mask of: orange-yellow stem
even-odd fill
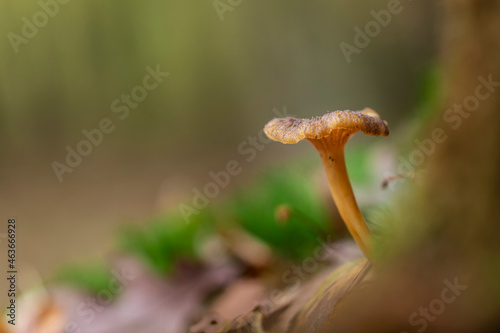
[[[344,155],[344,144],[347,139],[338,141],[334,138],[327,138],[318,140],[310,140],[319,151],[329,184],[330,191],[342,218],[352,236],[366,257],[370,259],[372,255],[371,232],[366,223],[357,204],[347,173]]]

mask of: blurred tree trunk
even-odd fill
[[[500,332],[500,290],[498,282],[500,270],[500,0],[444,0],[445,14],[443,22],[442,61],[445,89],[445,106],[440,110],[436,110],[436,117],[428,129],[428,139],[437,129],[445,138],[436,143],[427,163],[423,189],[409,205],[403,206],[405,218],[398,222],[403,231],[398,247],[391,248],[391,259],[379,265],[376,280],[364,290],[358,290],[342,303],[331,317],[332,325],[323,331],[362,332],[491,332]],[[446,287],[445,281],[456,281],[464,288],[452,303],[441,301]],[[423,316],[421,309],[426,309],[428,317]],[[444,307],[435,312],[436,304]]]
[[[442,61],[446,88],[446,105],[439,118],[429,131],[437,127],[444,129],[449,139],[438,145],[435,153],[431,156],[429,166],[428,191],[426,216],[432,223],[445,224],[447,229],[451,228],[460,243],[470,244],[471,239],[481,240],[481,245],[486,247],[499,246],[500,224],[500,0],[447,0],[444,32]],[[484,81],[494,81],[485,86]],[[459,108],[463,111],[450,111]]]

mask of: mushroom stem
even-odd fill
[[[339,140],[334,135],[321,139],[310,139],[311,143],[316,147],[320,154],[327,177],[331,194],[341,216],[349,231],[364,254],[369,259],[372,255],[371,232],[366,223],[357,204],[351,185],[346,168],[344,153],[344,145],[349,135],[340,137],[341,144],[339,144]]]

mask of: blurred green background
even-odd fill
[[[363,27],[373,18],[369,11],[387,9],[387,1],[257,1],[244,0],[221,20],[211,0],[164,0],[158,1],[100,0],[70,1],[59,9],[27,44],[20,44],[18,54],[14,51],[7,35],[12,32],[20,36],[24,17],[30,20],[41,8],[38,1],[2,0],[0,6],[0,92],[0,189],[2,217],[15,216],[19,221],[19,244],[23,261],[29,262],[45,275],[61,264],[79,258],[97,257],[111,248],[111,235],[122,222],[146,221],[192,196],[192,188],[209,182],[208,172],[223,170],[230,159],[242,162],[243,172],[223,191],[223,195],[232,192],[274,161],[314,152],[303,144],[296,149],[271,144],[248,164],[238,152],[238,145],[259,132],[267,121],[274,117],[273,108],[302,117],[320,115],[328,110],[374,108],[389,122],[392,130],[404,125],[415,111],[425,74],[435,59],[439,10],[429,1],[402,1],[403,12],[392,17],[391,23],[347,64],[339,45],[342,41],[353,44],[355,26]],[[84,138],[81,131],[96,128],[103,117],[112,119],[117,128],[71,173],[65,174],[63,182],[59,182],[51,166],[52,161],[64,162],[67,145],[74,147]],[[121,121],[111,109],[112,102],[142,83],[147,65],[171,74]]]

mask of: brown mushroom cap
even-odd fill
[[[267,123],[264,129],[265,134],[272,140],[287,144],[294,144],[304,139],[320,139],[329,136],[336,130],[342,130],[347,136],[356,132],[361,131],[366,134],[377,136],[386,136],[390,133],[386,122],[380,119],[380,116],[372,109],[367,108],[361,111],[336,111],[330,112],[322,116],[311,119],[302,119],[290,117],[284,118],[276,118]]]

